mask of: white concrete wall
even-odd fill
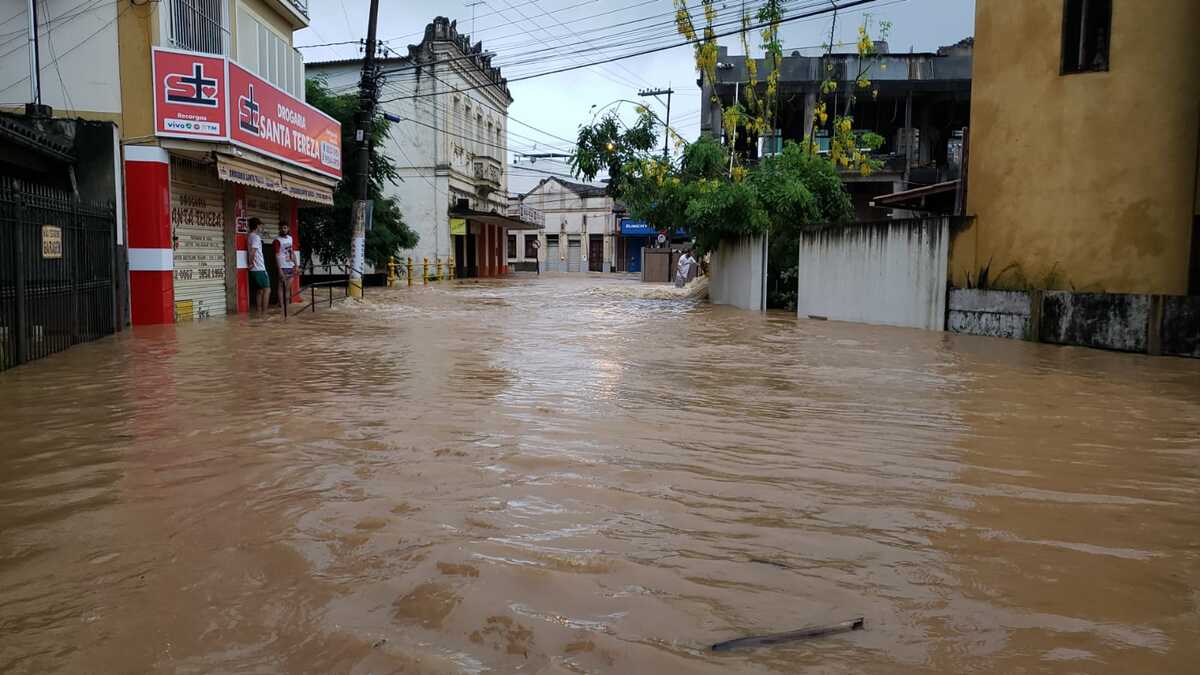
[[[710,301],[715,304],[731,305],[743,309],[758,311],[766,311],[766,272],[767,236],[743,238],[732,242],[723,242],[717,250],[712,252],[709,269],[710,282],[709,287]]]
[[[118,59],[117,13],[128,9],[127,3],[104,0],[82,4],[77,0],[38,0],[40,78],[43,103],[53,107],[56,115],[70,111],[116,114],[121,112],[120,83]],[[0,5],[0,71],[0,108],[19,106],[31,101],[30,93],[27,1],[23,0],[4,0]]]
[[[799,248],[797,312],[800,317],[818,316],[829,319],[940,330],[944,329],[948,262],[949,222],[947,218],[929,218],[826,228],[804,233]]]

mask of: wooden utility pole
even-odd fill
[[[378,74],[376,65],[377,27],[379,0],[371,0],[369,14],[368,30],[360,84],[359,109],[356,118],[355,140],[357,144],[356,181],[355,202],[352,215],[353,224],[347,294],[353,297],[362,297],[362,273],[365,262],[365,235],[370,226],[372,200],[370,196],[370,171],[369,166],[372,129],[378,97]]]

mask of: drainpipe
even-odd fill
[[[910,89],[907,94],[906,100],[905,119],[905,124],[907,139],[905,153],[904,189],[909,189],[910,185],[910,176],[912,161],[912,147],[915,134],[912,125],[912,90]]]

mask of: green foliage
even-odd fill
[[[788,141],[780,154],[763,160],[759,167],[751,173],[751,181],[756,184],[763,207],[771,218],[768,258],[768,304],[773,307],[794,308],[800,232],[807,226],[819,223],[845,222],[853,218],[852,203],[835,168],[829,161],[805,150],[803,146]]]
[[[695,238],[696,247],[701,254],[714,249],[724,240],[763,234],[770,227],[770,220],[754,187],[749,182],[735,182],[725,179],[699,179],[685,211],[685,218]]]
[[[626,127],[615,112],[609,112],[594,124],[581,126],[578,132],[576,148],[569,161],[574,174],[588,181],[594,181],[599,174],[606,172],[609,177],[608,192],[615,195],[627,166],[648,158],[651,150],[656,146],[655,119],[650,110],[639,108],[637,122],[631,127]]]
[[[627,165],[615,190],[635,218],[646,220],[653,227],[663,231],[685,226],[693,235],[700,253],[714,249],[722,240],[770,232],[773,240],[795,240],[803,227],[814,223],[846,221],[852,213],[851,202],[836,171],[828,161],[804,151],[801,146],[789,141],[779,155],[767,158],[751,169],[736,167],[730,176],[728,151],[715,138],[703,136],[686,148],[677,166],[655,157]],[[792,250],[779,260],[795,267],[797,252]]]
[[[981,267],[973,279],[969,270],[965,276],[966,288],[984,290],[1001,290],[1005,288],[1015,290],[1019,287],[1026,287],[1027,283],[1019,282],[1012,288],[1006,287],[1002,288],[999,284],[1004,275],[1015,270],[1019,273],[1019,264],[1011,263],[993,277],[991,273],[992,260],[990,258],[987,263]]]
[[[345,263],[349,257],[352,229],[352,210],[355,197],[353,168],[355,164],[354,118],[359,106],[357,94],[334,94],[321,79],[309,79],[306,83],[307,102],[340,122],[342,126],[343,167],[348,168],[345,176],[335,189],[333,206],[300,209],[301,245],[306,258],[316,256],[326,262]],[[385,265],[389,257],[416,245],[420,237],[404,223],[397,201],[382,194],[384,186],[399,179],[395,165],[377,149],[387,137],[389,122],[379,117],[374,123],[371,132],[371,149],[369,161],[370,195],[374,199],[373,228],[366,236],[365,249],[366,261],[378,267]]]

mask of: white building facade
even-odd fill
[[[536,258],[539,271],[562,272],[613,272],[613,258],[617,220],[614,211],[614,201],[601,187],[551,177],[542,180],[531,190],[517,198],[522,207],[540,211],[544,220],[544,230],[510,232],[507,243],[509,267],[533,271],[532,263]]]
[[[395,163],[401,180],[387,187],[388,195],[396,198],[407,225],[421,236],[416,248],[401,252],[418,262],[454,259],[460,276],[488,275],[505,271],[502,256],[504,230],[512,224],[502,222],[509,206],[505,168],[507,148],[507,109],[513,100],[499,69],[491,66],[491,55],[457,31],[456,23],[442,16],[427,25],[422,43],[409,46],[408,56],[379,60],[384,81],[380,95],[380,111],[393,119],[384,153]],[[309,76],[322,78],[334,92],[355,89],[361,76],[361,60],[307,64]],[[470,211],[479,217],[456,217],[455,211]],[[496,260],[483,259],[494,252]],[[493,219],[478,214],[498,214]]]

